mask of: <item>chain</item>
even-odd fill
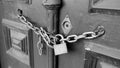
[[[48,47],[52,48],[54,47],[50,44],[53,43],[48,35],[48,34],[42,27],[38,28],[38,27],[32,25],[32,23],[26,20],[25,16],[21,15],[18,15],[19,20],[23,23],[29,28],[33,30],[35,33],[36,34],[41,36],[47,45]]]
[[[103,26],[99,26],[96,28],[97,29],[93,31],[95,32],[92,31],[88,32],[84,32],[83,34],[76,36],[78,35],[70,35],[65,38],[61,38],[60,41],[66,41],[70,43],[75,42],[79,39],[88,39],[86,40],[91,39],[93,39],[98,37],[104,34],[105,32],[104,27]],[[58,35],[57,34],[57,36],[58,36]],[[59,34],[59,36],[60,36],[60,35]]]
[[[60,37],[59,41],[66,41],[70,43],[75,42],[79,39],[93,39],[98,37],[104,34],[105,32],[104,27],[103,26],[99,26],[93,31],[87,32],[81,33],[83,34],[76,36],[78,35],[70,35],[65,38],[62,36],[64,35],[58,34],[54,36],[46,31],[41,27],[39,27],[39,28],[35,26],[34,27],[32,23],[26,20],[25,15],[24,17],[21,13],[21,15],[18,15],[19,20],[23,23],[29,28],[33,30],[35,33],[36,34],[39,36],[40,35],[43,39],[47,45],[48,47],[53,48],[52,44],[53,45],[56,44],[56,38],[57,40],[59,36]],[[40,42],[40,39],[37,44],[38,46]],[[42,50],[41,48],[40,50]],[[42,49],[42,46],[41,47]]]
[[[38,50],[40,57],[42,54],[43,48],[42,39],[41,41],[41,36],[39,36],[39,42],[38,40],[37,45]]]

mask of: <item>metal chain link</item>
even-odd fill
[[[98,26],[96,30],[95,29],[93,33],[93,31],[88,32],[84,32],[83,34],[76,36],[78,35],[70,35],[65,38],[61,38],[60,41],[66,41],[70,43],[75,42],[79,39],[88,39],[86,40],[90,39],[93,39],[98,37],[104,34],[105,32],[104,27],[102,26]]]
[[[25,16],[21,15],[18,15],[19,20],[23,23],[29,28],[33,30],[35,33],[36,34],[41,36],[47,45],[48,47],[52,48],[54,47],[50,44],[51,42],[51,41],[47,33],[42,27],[38,28],[38,27],[32,25],[32,23],[26,20]]]
[[[38,50],[40,57],[42,54],[43,48],[42,39],[41,41],[41,36],[39,36],[39,42],[38,40],[37,45]]]
[[[31,22],[27,21],[25,17],[22,15],[18,15],[19,18],[21,22],[22,22],[27,25],[28,28],[32,29],[35,33],[36,34],[41,36],[47,45],[48,47],[52,48],[54,47],[50,44],[52,43],[53,45],[57,42],[55,40],[59,37],[60,37],[62,38],[58,40],[61,41],[66,41],[70,43],[75,42],[79,39],[93,39],[98,37],[104,34],[105,32],[104,27],[102,26],[97,27],[94,31],[86,32],[83,33],[83,34],[76,36],[78,35],[70,35],[65,38],[62,36],[64,35],[58,34],[54,36],[47,32],[41,27],[40,28],[33,26]],[[52,39],[54,40],[51,40]]]
[[[85,32],[82,34],[84,37],[84,39],[92,39],[96,37],[96,34],[93,32]]]

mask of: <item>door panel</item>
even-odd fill
[[[92,49],[92,45],[97,45],[95,46],[99,45],[104,47],[104,46],[109,48],[109,47],[114,49],[118,49],[119,51],[120,47],[119,44],[120,44],[119,40],[120,40],[119,36],[120,30],[119,32],[120,28],[120,19],[119,21],[120,16],[116,15],[112,15],[106,12],[106,14],[104,13],[105,14],[95,13],[91,13],[89,12],[90,6],[89,8],[90,4],[89,4],[91,0],[65,0],[63,1],[64,5],[61,11],[61,21],[60,19],[61,23],[64,19],[65,17],[65,15],[69,15],[70,21],[71,19],[72,27],[71,32],[67,35],[76,34],[78,35],[84,33],[82,32],[90,31],[94,30],[98,25],[100,25],[104,26],[106,33],[101,37],[91,40],[78,40],[77,42],[70,44],[72,43],[69,43],[67,44],[69,52],[68,54],[59,56],[59,68],[84,68],[85,53],[86,53],[85,48],[84,46],[89,44],[87,43],[93,43],[88,45],[91,47]],[[60,30],[62,34],[64,34],[61,26]],[[107,54],[104,55],[108,56]],[[113,56],[108,55],[111,57]],[[108,53],[110,53],[109,51]]]
[[[18,0],[17,1],[13,0],[3,0],[3,7],[5,12],[4,13],[4,17],[2,17],[2,19],[6,19],[17,23],[23,23],[19,21],[17,15],[18,12],[16,11],[19,9],[23,10],[23,14],[27,17],[30,22],[31,22],[36,26],[41,27],[41,26],[46,29],[46,28],[51,24],[47,22],[46,17],[47,17],[45,8],[42,6],[42,2],[43,0]],[[34,34],[30,33],[30,38],[28,39],[32,38],[34,38],[29,41],[30,42],[31,42],[29,46],[30,47],[29,54],[30,52],[29,58],[30,56],[29,60],[30,58],[30,65],[27,65],[18,60],[14,59],[12,56],[6,55],[6,52],[5,54],[6,51],[4,52],[6,57],[7,57],[8,60],[6,60],[7,62],[5,65],[7,66],[3,68],[40,68],[38,67],[44,68],[48,68],[50,65],[49,66],[47,65],[52,63],[48,63],[52,61],[49,59],[48,61],[48,57],[51,58],[52,57],[48,55],[48,51],[49,52],[47,47],[44,44],[44,48],[47,48],[45,49],[44,50],[45,54],[44,54],[41,56],[39,55],[37,45],[38,40],[38,36],[34,33],[32,33]],[[27,2],[29,2],[27,1],[33,1],[29,3],[25,3]],[[2,37],[5,39],[5,36]],[[17,26],[15,25],[15,27],[19,27]],[[12,26],[14,26],[13,24]]]

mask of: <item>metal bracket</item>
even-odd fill
[[[61,25],[64,33],[66,35],[71,31],[72,27],[72,25],[70,19],[68,15],[67,14]]]

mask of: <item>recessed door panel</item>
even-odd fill
[[[12,21],[13,20],[4,19],[2,20],[3,28],[4,35],[5,39],[4,37],[5,40],[6,54],[12,58],[12,60],[17,61],[15,62],[19,63],[17,62],[22,63],[24,64],[30,68],[31,68],[31,62],[33,62],[33,58],[29,57],[31,56],[29,55],[33,53],[29,53],[31,52],[29,51],[33,49],[29,47],[33,46],[32,45],[32,38],[31,34],[32,36],[32,31],[25,26],[25,25],[18,22]],[[17,65],[15,64],[13,64],[12,67],[15,68],[13,67]],[[13,62],[11,61],[11,63],[15,63]]]
[[[89,12],[92,13],[98,13],[102,14],[115,15],[120,15],[120,4],[119,6],[120,1],[118,0],[89,0]]]
[[[7,25],[3,25],[5,26],[4,29],[5,30],[4,33],[6,33],[6,30],[9,34],[8,35],[11,36],[10,34],[13,34],[12,35],[12,39],[9,39],[8,37],[7,41],[10,40],[12,41],[7,43],[12,43],[14,44],[9,46],[13,48],[10,51],[10,52],[7,52],[8,62],[7,60],[8,64],[6,64],[7,68],[8,66],[10,67],[17,68],[18,65],[18,68],[39,68],[39,67],[43,68],[47,68],[52,66],[52,63],[48,63],[51,62],[52,57],[50,56],[48,56],[52,54],[47,55],[49,51],[47,47],[45,43],[44,45],[44,51],[42,52],[46,53],[41,56],[39,55],[39,51],[38,49],[40,48],[37,48],[38,37],[33,31],[33,35],[31,34],[31,30],[25,30],[26,28],[24,30],[23,26],[19,25],[22,28],[17,27],[17,26],[18,25],[13,25],[7,24]],[[29,21],[35,25],[35,26],[40,27],[42,26],[44,28],[48,27],[51,23],[47,22],[46,18],[47,18],[46,10],[47,9],[43,8],[42,4],[43,0],[33,0],[35,1],[31,0],[3,0],[4,10],[4,18],[8,20],[9,18],[9,21],[15,22],[15,24],[18,23],[20,24],[21,23],[17,16],[17,10],[20,9],[22,10],[24,15],[27,17],[28,21]],[[27,59],[26,60],[30,59],[29,61],[25,62],[23,60],[19,60],[14,57],[12,55],[12,57],[8,54],[11,54],[11,52],[14,52],[17,56],[22,55],[22,58],[26,57],[25,58],[29,57],[25,55],[30,55],[31,56]],[[25,44],[30,45],[29,49],[25,49],[28,47],[26,46],[23,48],[22,48]],[[28,1],[32,1],[32,4],[29,5],[28,2],[26,5],[26,1],[27,3]],[[30,39],[29,44],[26,42],[29,38]],[[18,35],[22,35],[20,37],[16,36]],[[16,54],[19,52],[20,52],[20,54]],[[29,50],[28,54],[27,51],[27,50]],[[24,23],[25,27],[28,27],[25,25]],[[16,26],[14,27],[10,27],[12,26]],[[25,56],[23,57],[23,53]],[[26,63],[28,64],[23,64]],[[11,26],[7,26],[9,25]],[[7,38],[6,36],[5,38]],[[16,29],[17,28],[17,31]]]

